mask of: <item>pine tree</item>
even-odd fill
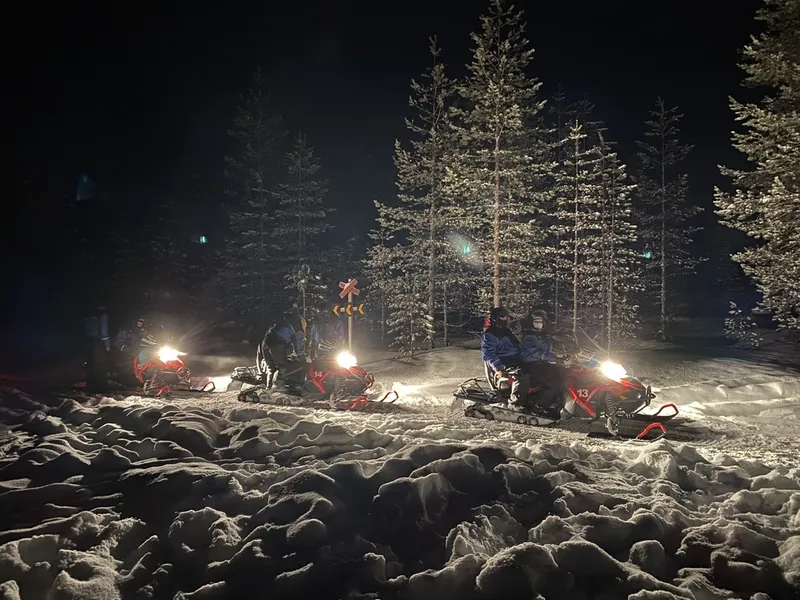
[[[431,38],[429,48],[433,63],[419,81],[412,79],[409,105],[415,113],[404,121],[412,139],[406,148],[398,139],[395,143],[396,184],[398,189],[398,202],[394,204],[382,204],[378,208],[380,214],[379,223],[384,230],[383,239],[392,241],[397,246],[394,250],[396,257],[402,261],[404,272],[425,282],[427,293],[425,301],[428,312],[423,323],[415,331],[428,331],[427,347],[434,347],[434,328],[427,326],[435,320],[437,284],[443,271],[450,265],[442,259],[444,252],[444,220],[445,210],[442,184],[445,173],[445,164],[451,144],[449,116],[450,104],[454,91],[454,82],[447,77],[444,64],[440,60],[440,49],[435,38]]]
[[[395,142],[396,183],[398,190],[397,201],[390,203],[375,202],[378,213],[378,230],[370,235],[378,245],[371,250],[367,265],[383,313],[391,308],[389,291],[401,294],[395,288],[406,289],[409,278],[421,280],[428,292],[424,302],[428,312],[422,317],[417,310],[403,313],[409,318],[421,320],[410,325],[415,333],[413,345],[417,345],[419,332],[427,332],[426,347],[434,347],[437,284],[453,269],[446,259],[446,243],[445,239],[446,209],[442,183],[451,143],[449,116],[451,98],[454,92],[454,84],[446,75],[444,65],[439,59],[441,53],[435,38],[431,38],[429,48],[433,63],[419,81],[412,79],[409,103],[415,114],[405,122],[412,139],[406,148],[399,140]],[[407,328],[390,328],[390,332],[406,335]],[[415,282],[408,293],[419,294],[419,284]],[[410,338],[404,337],[403,351],[409,348]],[[385,337],[386,329],[381,323],[381,338]]]
[[[253,86],[246,95],[240,96],[241,102],[234,119],[234,126],[228,133],[238,144],[238,153],[232,157],[226,157],[226,174],[232,186],[227,190],[230,224],[224,251],[224,268],[221,274],[220,301],[229,316],[234,317],[253,333],[260,333],[266,328],[268,312],[281,304],[283,294],[280,286],[275,286],[274,281],[282,281],[282,271],[275,272],[275,266],[283,255],[283,251],[276,242],[275,232],[285,224],[276,221],[278,183],[279,147],[284,134],[281,125],[281,118],[273,113],[265,86],[264,77],[259,68],[253,75]]]
[[[384,205],[376,201],[375,205],[378,211],[378,226],[369,233],[371,244],[367,250],[367,256],[364,262],[364,270],[369,282],[366,293],[365,301],[371,306],[369,320],[377,326],[382,344],[387,342],[387,320],[389,304],[388,299],[392,292],[394,281],[394,276],[392,272],[396,248],[394,244],[392,227],[386,223],[385,217],[382,213]]]
[[[577,335],[578,328],[597,325],[601,317],[602,295],[603,291],[601,279],[602,257],[599,244],[602,228],[599,209],[602,193],[598,175],[600,157],[589,143],[583,127],[577,120],[570,130],[557,188],[558,204],[556,215],[558,223],[552,230],[559,235],[561,259],[568,265],[566,272],[569,289],[568,293],[569,305],[564,312],[569,316],[573,335]]]
[[[552,274],[550,296],[548,304],[551,308],[553,326],[556,331],[560,330],[565,302],[564,294],[568,285],[569,267],[570,263],[561,251],[562,245],[561,237],[564,231],[564,227],[559,227],[559,191],[563,181],[561,177],[565,172],[565,161],[571,148],[569,141],[571,131],[570,122],[574,122],[574,117],[569,109],[566,96],[559,87],[557,92],[553,97],[548,110],[553,125],[551,141],[551,150],[554,162],[553,177],[551,185],[553,191],[546,212],[545,222],[550,233],[552,247],[557,249],[552,258],[550,270]]]
[[[387,324],[388,333],[393,337],[392,345],[398,349],[400,356],[413,358],[416,353],[427,347],[433,327],[433,321],[429,315],[426,299],[428,291],[424,285],[413,273],[403,272],[393,281],[393,292],[388,298],[389,310]]]
[[[741,348],[754,349],[759,348],[763,340],[755,329],[756,325],[749,315],[745,315],[742,310],[736,303],[731,301],[730,304],[729,314],[725,321],[725,334],[727,338],[736,340],[736,346]]]
[[[638,319],[638,307],[635,300],[639,287],[639,260],[636,245],[638,239],[637,228],[633,221],[631,196],[636,186],[629,184],[625,166],[620,160],[601,132],[596,150],[600,158],[601,212],[601,270],[603,309],[603,332],[609,352],[624,340],[634,336]]]
[[[744,50],[745,86],[766,88],[770,91],[757,103],[742,103],[731,99],[731,105],[737,121],[744,125],[745,131],[733,133],[733,146],[748,157],[753,168],[745,171],[722,168],[722,173],[731,178],[734,186],[733,194],[716,189],[716,205],[720,219],[725,225],[743,231],[756,241],[756,245],[736,254],[734,258],[755,282],[763,297],[763,303],[773,314],[780,326],[800,330],[800,234],[796,228],[800,216],[800,80],[800,0],[766,0],[755,18],[766,25],[766,32],[752,38]]]
[[[283,254],[280,263],[290,290],[297,294],[296,302],[305,318],[316,316],[324,309],[327,287],[323,281],[321,268],[323,260],[322,253],[318,243],[319,237],[330,228],[327,218],[331,210],[323,204],[327,189],[327,181],[319,177],[320,163],[304,134],[300,133],[295,139],[293,149],[287,154],[287,180],[281,184],[277,195],[279,204],[275,212],[276,228],[275,235]]]
[[[470,34],[473,42],[472,60],[468,67],[470,75],[458,90],[463,108],[456,109],[454,130],[459,147],[452,165],[448,166],[448,192],[453,199],[459,199],[457,209],[450,212],[451,225],[478,240],[489,239],[489,244],[477,249],[490,269],[485,282],[479,282],[479,289],[492,289],[491,302],[495,307],[505,302],[512,311],[525,311],[538,296],[538,282],[547,275],[547,260],[541,256],[546,250],[544,233],[537,224],[536,216],[545,206],[546,188],[539,181],[549,169],[546,154],[546,140],[536,117],[545,103],[537,98],[541,83],[526,74],[534,52],[525,36],[524,13],[506,5],[505,0],[491,0],[488,12],[482,18],[481,32]]]
[[[660,312],[660,338],[668,339],[669,304],[672,296],[670,282],[674,277],[692,272],[699,261],[690,251],[692,235],[697,230],[690,225],[690,219],[700,212],[699,208],[686,204],[687,176],[681,170],[681,165],[693,146],[680,143],[678,125],[682,117],[676,106],[669,109],[663,99],[658,98],[647,123],[648,129],[645,134],[648,141],[638,142],[639,148],[640,173],[637,180],[639,208],[641,221],[640,234],[645,256],[651,257],[650,267],[645,274],[649,292],[656,296]]]

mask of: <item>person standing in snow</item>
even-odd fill
[[[553,339],[547,328],[548,321],[546,310],[535,310],[523,322],[523,332],[520,347],[520,354],[524,369],[529,375],[532,386],[542,386],[536,394],[536,403],[550,416],[556,418],[560,415],[562,386],[561,372],[557,364],[557,358],[553,351]]]
[[[257,348],[256,367],[258,373],[269,389],[275,384],[277,374],[281,373],[284,380],[284,384],[293,362],[305,363],[305,352],[304,339],[307,323],[297,311],[291,311],[282,322],[274,324],[267,331],[264,338]],[[290,356],[296,356],[296,361],[291,360]]]
[[[97,388],[102,386],[105,382],[108,366],[108,360],[110,348],[110,340],[108,318],[105,306],[99,303],[84,321],[85,361],[87,373],[87,386]]]
[[[502,307],[497,307],[491,310],[487,325],[483,332],[481,343],[482,358],[489,366],[497,378],[505,377],[508,370],[521,366],[520,343],[509,327],[510,321],[509,311]],[[515,375],[511,390],[510,401],[512,405],[524,406],[530,382],[530,376],[520,369]]]

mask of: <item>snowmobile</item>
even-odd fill
[[[193,388],[191,380],[191,371],[181,357],[186,354],[168,346],[162,346],[154,357],[144,364],[140,364],[137,355],[133,360],[133,371],[136,378],[142,386],[143,394],[159,397],[170,395],[173,391],[203,393],[212,393],[215,389],[215,383],[210,380],[199,388]]]
[[[210,380],[198,388],[193,387],[191,379],[192,373],[182,358],[186,354],[166,345],[160,347],[157,354],[146,364],[140,364],[136,353],[132,359],[128,353],[112,350],[112,368],[115,372],[109,374],[105,387],[112,392],[142,394],[147,396],[162,397],[170,396],[173,392],[190,393],[210,393],[215,391],[215,383]],[[74,383],[73,387],[83,389],[87,387],[87,381]],[[84,363],[84,370],[88,366]]]
[[[372,404],[379,403],[388,405],[397,400],[397,393],[391,390],[379,400],[367,398],[367,391],[374,385],[374,378],[369,372],[358,366],[355,356],[345,351],[340,351],[336,355],[325,353],[315,357],[309,363],[296,361],[291,366],[289,371],[283,375],[283,387],[279,389],[267,385],[268,375],[259,373],[257,367],[236,367],[231,375],[231,382],[228,386],[228,391],[242,389],[244,384],[250,386],[239,393],[238,400],[246,402],[255,402],[291,406],[318,406],[346,410],[362,409]]]
[[[641,413],[656,397],[651,388],[628,374],[623,366],[610,360],[600,361],[595,357],[603,352],[585,332],[579,332],[578,350],[564,353],[562,403],[559,417],[544,411],[534,404],[529,407],[516,407],[508,403],[517,370],[511,369],[506,377],[498,377],[489,365],[485,364],[485,382],[474,377],[462,383],[454,392],[455,397],[472,403],[465,408],[465,416],[537,426],[554,426],[572,419],[589,422],[604,419],[607,435],[615,437],[620,436],[620,426],[627,422],[639,422],[647,424],[635,437],[640,440],[661,438],[667,433],[664,424],[679,413],[675,404],[662,405],[654,414]],[[528,391],[528,398],[534,403],[541,386],[533,385]],[[673,412],[661,415],[667,408]],[[586,341],[592,342],[587,349]],[[598,436],[603,434],[595,433],[589,435]]]

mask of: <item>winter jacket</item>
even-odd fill
[[[115,338],[114,345],[120,352],[129,352],[138,347],[140,342],[140,337],[133,331],[120,330]]]
[[[263,343],[265,347],[283,343],[284,344],[293,346],[295,353],[300,357],[304,357],[304,334],[301,323],[293,324],[287,321],[287,323],[278,325],[278,324],[271,326],[266,335]]]
[[[556,362],[556,357],[553,351],[553,339],[550,335],[531,332],[525,332],[522,338],[520,346],[520,353],[523,363],[548,362]]]
[[[110,337],[109,332],[108,317],[105,312],[100,312],[84,319],[84,332],[85,336],[93,340],[103,342],[107,348],[110,346]]]
[[[484,330],[481,343],[481,347],[482,359],[486,362],[496,371],[510,366],[508,363],[518,362],[520,358],[520,345],[518,340],[514,334],[508,329],[491,326]]]

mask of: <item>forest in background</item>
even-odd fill
[[[687,202],[687,162],[692,160],[692,143],[681,135],[681,108],[655,98],[648,121],[641,124],[637,152],[624,156],[588,98],[544,97],[536,72],[533,47],[525,36],[525,16],[505,1],[492,0],[471,39],[472,58],[465,78],[451,78],[443,50],[431,39],[430,67],[411,83],[406,138],[394,143],[397,196],[376,199],[377,221],[369,235],[365,261],[357,240],[340,240],[330,228],[326,173],[313,149],[313,132],[288,133],[262,74],[256,71],[229,125],[231,149],[218,163],[228,179],[224,194],[191,183],[214,165],[198,165],[161,191],[155,208],[121,198],[110,211],[103,199],[109,192],[87,179],[79,185],[56,173],[31,173],[22,184],[23,199],[48,208],[22,215],[19,231],[34,236],[43,231],[58,237],[63,251],[45,256],[49,269],[80,281],[80,311],[100,297],[120,311],[178,310],[194,321],[213,322],[219,330],[257,336],[278,314],[295,303],[312,316],[329,312],[338,281],[352,275],[363,279],[370,320],[376,335],[405,354],[446,342],[452,331],[474,322],[500,302],[520,317],[536,307],[546,309],[559,329],[585,328],[611,349],[637,335],[669,339],[672,318],[695,311],[692,279],[703,261],[715,261],[724,305],[738,300],[742,266],[780,326],[797,330],[800,294],[795,223],[800,204],[800,97],[798,0],[768,0],[758,17],[762,31],[743,51],[744,85],[759,87],[760,99],[751,103],[731,102],[740,127],[731,142],[751,163],[745,171],[724,168],[730,187],[716,192],[715,205],[720,222],[749,236],[741,249],[700,250],[695,243],[702,234],[700,209]],[[220,196],[213,209],[218,227],[209,237],[193,216],[203,193]],[[749,318],[733,304],[731,318]]]

